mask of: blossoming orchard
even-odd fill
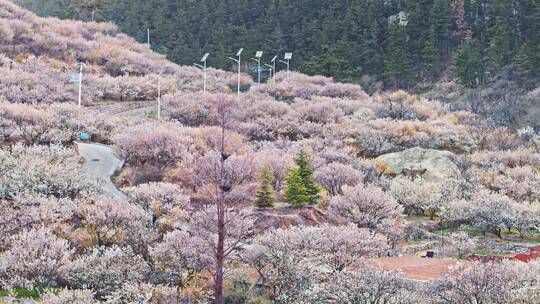
[[[213,53],[205,55],[200,68],[170,62],[170,50],[149,45],[153,30],[143,31],[148,40],[137,42],[112,23],[70,20],[39,16],[6,0],[0,0],[0,303],[88,304],[93,303],[167,303],[292,304],[325,303],[421,304],[540,303],[540,178],[539,87],[516,99],[493,89],[479,93],[452,79],[427,87],[395,90],[383,87],[368,91],[365,81],[342,83],[326,76],[302,74],[295,66],[295,52],[280,45],[256,54],[259,61],[233,49],[222,51],[236,59],[227,70],[212,68]],[[92,18],[101,14],[101,1],[77,1],[77,10],[90,9]],[[462,2],[472,5],[472,1],[451,1],[457,15]],[[81,62],[85,66],[76,84],[69,77],[79,76]],[[513,112],[499,110],[512,103]],[[496,108],[499,121],[489,111]],[[78,108],[79,84],[82,104]]]

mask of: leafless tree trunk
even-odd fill
[[[221,135],[220,152],[221,157],[220,160],[220,183],[216,190],[218,193],[216,206],[217,210],[218,226],[218,241],[216,251],[215,287],[215,304],[223,304],[223,281],[224,263],[225,255],[224,246],[226,234],[225,217],[225,193],[226,188],[225,173],[225,162],[226,158],[225,147],[225,137],[226,133],[225,116],[225,112],[222,108],[219,114],[220,118]]]

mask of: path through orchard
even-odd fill
[[[118,157],[110,146],[93,143],[85,143],[77,142],[79,152],[85,160],[84,171],[86,175],[96,178],[103,183],[105,193],[110,194],[117,199],[122,201],[126,201],[126,196],[121,192],[116,187],[111,181],[111,177],[117,169],[121,168],[123,164],[123,160]]]

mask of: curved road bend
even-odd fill
[[[118,158],[111,147],[105,145],[90,143],[85,143],[77,142],[78,150],[85,160],[84,169],[86,175],[94,177],[103,182],[105,192],[112,195],[115,198],[121,201],[126,201],[126,196],[121,192],[120,192],[112,182],[110,176],[123,165],[123,161]]]

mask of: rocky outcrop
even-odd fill
[[[387,171],[397,175],[404,175],[412,178],[421,177],[427,180],[434,181],[440,181],[446,179],[462,179],[460,171],[455,162],[455,156],[452,152],[439,150],[425,149],[418,147],[399,152],[386,154],[379,157],[375,160],[385,165]]]
[[[261,233],[271,228],[284,228],[292,226],[311,226],[325,223],[340,224],[340,220],[337,218],[317,208],[308,206],[300,208],[296,207],[286,207],[270,209],[255,209],[253,213],[255,217],[255,233]]]

